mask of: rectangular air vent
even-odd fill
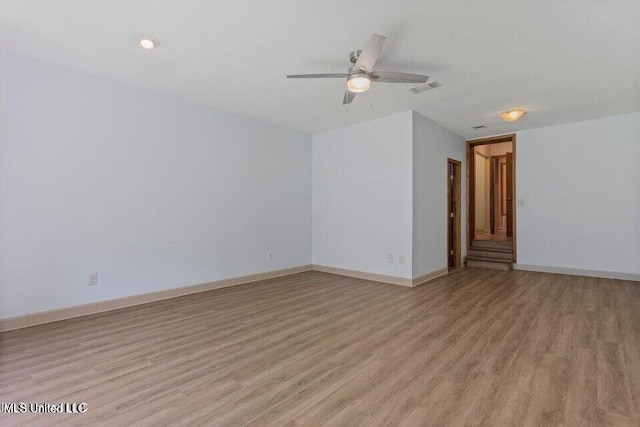
[[[442,86],[441,82],[436,81],[432,81],[432,82],[427,83],[414,87],[410,89],[412,92],[416,94],[424,92],[428,90],[434,89]]]
[[[472,126],[473,129],[478,130],[482,129],[486,129],[488,127],[485,125],[478,125],[476,126]]]

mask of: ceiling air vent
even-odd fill
[[[427,83],[414,87],[410,89],[412,92],[416,94],[424,92],[428,90],[434,89],[442,86],[441,82],[436,81],[432,81],[432,82]]]
[[[471,127],[475,130],[485,129],[488,127],[485,125],[476,125],[478,126],[473,126]]]

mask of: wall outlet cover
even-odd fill
[[[88,285],[92,286],[98,284],[98,273],[90,273],[88,277]]]

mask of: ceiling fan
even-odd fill
[[[357,94],[369,90],[372,82],[393,83],[405,83],[424,84],[429,78],[429,76],[416,74],[388,71],[381,71],[373,70],[386,38],[375,33],[368,41],[364,48],[350,53],[350,60],[353,65],[349,68],[347,73],[307,74],[287,75],[286,78],[346,78],[347,87],[343,99],[343,105],[351,103]]]

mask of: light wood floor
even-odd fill
[[[562,426],[638,425],[640,413],[640,283],[517,271],[510,272],[464,269],[415,289],[314,272],[203,293],[58,323],[0,334],[0,401],[87,402],[89,410],[85,415],[0,415],[0,425],[106,425],[110,426],[213,425],[292,426],[352,424],[369,426],[412,425]]]

